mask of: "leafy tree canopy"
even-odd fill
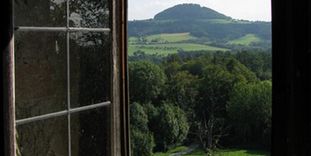
[[[166,76],[161,68],[157,65],[150,62],[139,61],[137,62],[133,62],[129,64],[129,73],[130,77],[129,81],[130,87],[130,98],[132,101],[143,102],[141,103],[146,103],[153,100],[157,98],[165,86],[166,78],[167,80]]]

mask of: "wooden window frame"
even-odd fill
[[[129,132],[128,86],[127,63],[127,0],[112,0],[112,43],[112,85],[112,96],[111,101],[112,105],[111,122],[111,156],[125,156],[130,155]],[[0,38],[1,64],[1,71],[2,75],[1,80],[1,87],[2,91],[1,98],[2,101],[1,106],[0,124],[1,134],[1,142],[3,146],[1,146],[1,155],[6,156],[16,156],[15,129],[15,111],[14,104],[15,106],[14,87],[14,41],[13,0],[4,0],[0,2],[0,8],[2,12],[0,16],[2,20],[1,23]]]
[[[272,143],[271,148],[272,156],[311,155],[310,151],[311,147],[311,109],[310,105],[311,101],[311,78],[310,74],[311,68],[311,43],[311,2],[308,0],[272,0],[272,6],[273,68],[273,106],[272,129]],[[112,155],[116,156],[120,155],[125,156],[130,155],[129,133],[128,100],[127,51],[127,0],[116,0],[113,18],[117,19],[113,31],[115,31],[114,41],[115,47],[114,59],[115,65],[113,69],[119,72],[115,72],[113,83],[119,84],[114,89],[113,101],[118,103],[113,110],[113,129],[120,129],[113,135],[112,144],[113,144]],[[0,15],[1,22],[0,37],[1,65],[0,69],[2,74],[1,81],[1,113],[0,117],[1,141],[1,155],[6,156],[15,156],[14,137],[14,70],[13,66],[14,56],[13,36],[12,5],[12,0],[2,0],[0,3],[0,9],[2,13]]]

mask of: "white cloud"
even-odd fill
[[[153,18],[155,14],[156,14],[168,8],[178,4],[187,3],[195,3],[215,10],[228,16],[230,16],[236,19],[255,20],[271,21],[271,4],[270,0],[129,0],[129,20],[138,19],[146,19]]]

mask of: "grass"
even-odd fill
[[[174,148],[173,148],[169,150],[168,151],[163,153],[164,152],[159,152],[154,154],[153,156],[169,156],[171,154],[183,151],[188,149],[188,147],[184,146],[179,146]]]
[[[164,43],[162,42],[168,42],[173,43],[185,41],[196,39],[196,38],[190,35],[190,33],[170,33],[168,34],[159,34],[147,36],[147,39],[150,43],[152,40],[156,41]]]
[[[227,51],[228,49],[211,46],[207,45],[190,43],[169,43],[167,44],[158,44],[140,45],[136,45],[130,44],[128,48],[128,52],[130,56],[133,55],[134,52],[139,50],[143,51],[147,54],[154,54],[163,55],[165,56],[169,54],[177,53],[179,51],[177,50],[190,51],[199,51],[203,50],[214,51]]]
[[[199,149],[195,150],[189,154],[184,155],[186,156],[205,156],[206,154],[202,149]]]
[[[138,37],[129,37],[128,41],[129,43],[128,50],[128,54],[131,56],[135,52],[139,50],[144,52],[147,54],[153,54],[165,56],[169,54],[173,54],[178,52],[179,50],[188,51],[199,51],[203,50],[212,51],[227,51],[228,49],[211,46],[203,44],[190,43],[186,43],[197,38],[192,36],[191,35],[191,34],[187,32],[183,33],[167,33],[151,35],[139,39]],[[145,42],[143,43],[139,42],[139,40],[145,40]]]
[[[197,38],[193,36],[192,37],[190,33],[186,32],[184,33],[166,33],[151,35],[145,37],[146,41],[150,43],[171,43],[182,42],[196,39]],[[139,40],[139,38],[137,37],[129,37],[129,40],[128,40],[130,44],[137,44]]]
[[[269,156],[269,153],[265,151],[255,150],[251,150],[234,148],[232,149],[223,149],[215,151],[214,152],[212,155],[213,156]],[[166,152],[159,152],[154,154],[153,156],[168,156],[175,153],[184,151],[188,149],[188,147],[186,146],[179,146],[169,150]],[[207,155],[204,150],[200,149],[197,149],[190,153],[185,155],[186,156],[205,156]]]
[[[242,37],[228,42],[227,44],[243,45],[246,46],[250,45],[252,43],[257,43],[261,41],[261,39],[260,38],[253,34],[248,34]]]
[[[238,149],[226,149],[224,150],[220,150],[216,151],[211,155],[214,156],[269,156],[269,153],[265,151],[254,150]],[[203,156],[208,155],[201,149],[198,149],[187,155],[185,156]]]
[[[215,152],[215,156],[268,156],[269,154],[269,153],[265,151],[253,150],[237,149],[229,149],[225,150],[220,150]]]
[[[131,44],[136,44],[134,43],[138,42],[138,38],[136,37],[129,37],[128,39],[128,43]]]

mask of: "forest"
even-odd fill
[[[195,147],[199,155],[217,155],[216,152],[220,150],[240,148],[263,151],[269,151],[270,145],[272,105],[272,70],[271,52],[267,51],[248,51],[222,52],[202,51],[200,52],[182,52],[165,56],[149,55],[142,52],[137,52],[132,56],[129,57],[130,119],[130,127],[132,155],[137,156],[141,156],[160,155],[175,148],[190,147]]]

